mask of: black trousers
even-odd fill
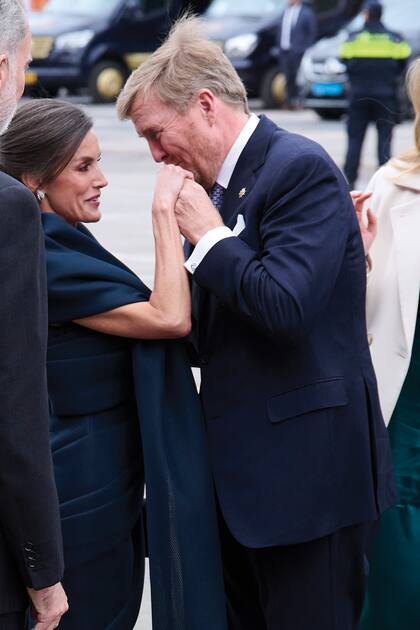
[[[392,97],[360,98],[352,96],[349,103],[347,124],[348,142],[347,153],[344,168],[344,172],[351,186],[353,186],[357,178],[364,139],[369,124],[374,123],[377,129],[378,139],[377,152],[379,165],[386,163],[391,156],[391,145],[393,129],[396,123],[397,113],[397,99]]]
[[[241,545],[233,538],[221,516],[220,527],[225,584],[227,598],[229,630],[353,630],[358,628],[365,594],[368,569],[366,552],[377,524],[364,524],[345,528],[323,538],[302,544],[256,549],[250,549]]]
[[[26,626],[26,612],[18,612],[4,615],[0,615],[0,630],[25,630]]]
[[[281,50],[280,59],[280,69],[284,74],[286,79],[287,97],[289,103],[295,103],[299,96],[299,92],[296,81],[296,80],[303,54],[294,52],[291,50]]]

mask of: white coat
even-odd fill
[[[386,424],[389,423],[403,385],[409,367],[419,304],[420,282],[420,170],[408,172],[409,164],[400,162],[401,169],[391,164],[387,164],[376,173],[366,189],[373,192],[369,205],[378,217],[378,235],[371,248],[372,269],[368,277],[367,300],[367,317],[368,335],[372,358],[377,378],[381,405]]]

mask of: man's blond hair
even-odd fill
[[[227,104],[249,113],[245,87],[231,64],[218,44],[207,39],[204,22],[195,16],[187,15],[180,18],[173,26],[166,40],[129,78],[118,99],[117,112],[120,119],[129,119],[134,99],[138,96],[145,98],[154,95],[180,113],[185,113],[189,108],[196,94],[202,89],[208,89]]]

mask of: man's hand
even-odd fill
[[[200,239],[211,229],[224,225],[223,221],[219,213],[212,204],[205,190],[197,183],[186,178],[183,187],[179,195],[175,208],[175,215],[181,232],[194,247]]]
[[[368,255],[371,246],[377,235],[377,218],[370,208],[367,209],[367,224],[365,221],[363,215],[363,210],[364,202],[371,197],[371,193],[362,193],[359,191],[351,191],[351,195],[359,224],[364,247],[365,255]]]
[[[27,588],[32,604],[32,615],[36,623],[34,630],[52,630],[58,627],[62,616],[68,609],[67,597],[60,582],[54,585],[37,591],[31,588]]]

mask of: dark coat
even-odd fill
[[[72,322],[84,317],[148,299],[151,292],[133,272],[100,245],[81,223],[75,228],[53,213],[46,213],[42,216],[46,242],[50,333],[48,353],[48,382],[51,404],[51,440],[61,509],[66,565],[77,585],[83,582],[87,567],[105,602],[91,602],[83,596],[77,603],[77,614],[69,611],[69,627],[79,629],[78,618],[90,629],[99,628],[128,629],[135,624],[141,592],[143,564],[139,548],[133,571],[131,553],[116,554],[115,549],[125,543],[138,520],[143,492],[143,472],[139,425],[144,455],[144,474],[146,483],[148,544],[154,630],[226,630],[226,616],[213,490],[201,408],[182,340],[138,341],[95,332]],[[115,575],[132,575],[129,583],[123,579],[115,584]],[[107,572],[103,571],[102,556],[107,557]]]
[[[400,34],[389,30],[378,20],[368,20],[362,30],[351,33],[348,39],[341,47],[340,54],[347,67],[351,95],[358,97],[397,97],[399,87],[411,53],[410,47]]]
[[[57,583],[63,575],[62,545],[57,498],[53,475],[49,439],[46,373],[47,309],[44,254],[39,208],[32,194],[17,181],[0,172],[0,282],[1,290],[0,313],[0,614],[24,609],[27,604],[26,585],[38,589]]]
[[[227,238],[214,245],[192,276],[199,286],[200,299],[198,352],[202,371],[201,395],[206,418],[215,483],[223,515],[234,536],[245,546],[258,547],[298,543],[320,537],[352,524],[375,520],[380,512],[396,500],[388,439],[379,405],[377,387],[368,346],[365,317],[365,291],[366,277],[364,251],[354,210],[343,175],[322,148],[310,140],[278,128],[263,116],[239,159],[224,197],[222,217],[231,229],[241,213],[246,226],[238,237]]]
[[[291,31],[291,46],[290,50],[298,54],[303,54],[305,50],[315,43],[318,29],[317,20],[314,12],[311,7],[304,4],[302,4],[298,18]],[[278,41],[281,42],[281,37],[284,15],[283,13],[280,20],[278,34]]]

